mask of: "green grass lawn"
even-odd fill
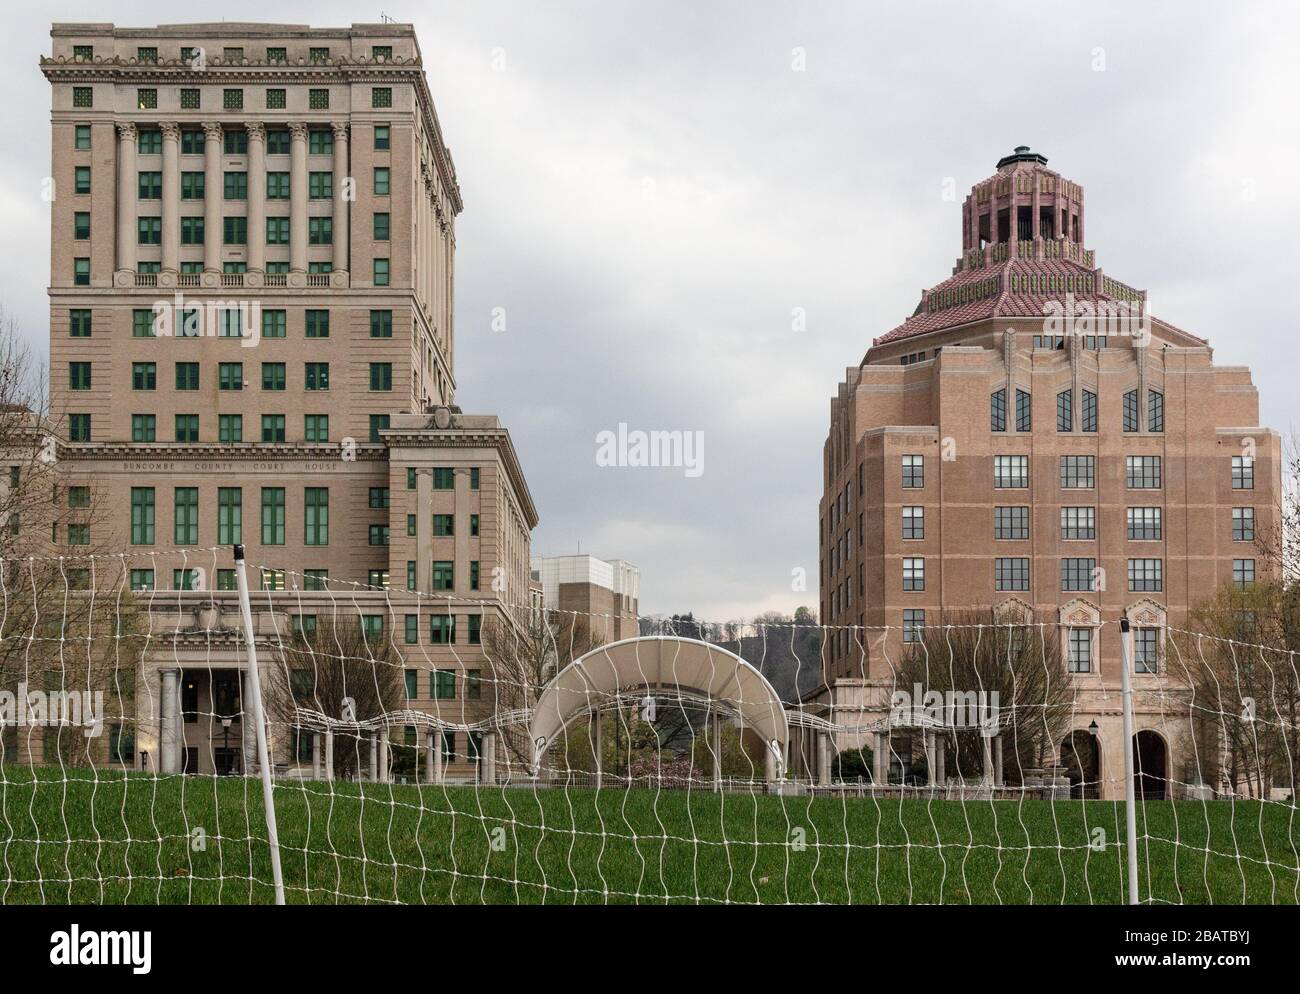
[[[782,797],[680,791],[548,790],[289,782],[276,785],[276,802],[286,885],[290,902],[514,903],[815,902],[904,903],[1115,903],[1122,899],[1123,806],[1105,802],[973,802]],[[259,780],[129,775],[6,767],[0,785],[0,900],[6,903],[246,903],[272,900]],[[1141,898],[1158,903],[1297,903],[1300,825],[1290,807],[1248,802],[1147,802],[1139,812]]]

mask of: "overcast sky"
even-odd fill
[[[641,567],[643,613],[686,611],[717,620],[816,603],[817,513],[829,400],[846,368],[913,309],[922,290],[947,276],[960,249],[960,200],[1015,144],[1028,144],[1087,190],[1087,242],[1108,274],[1149,291],[1153,313],[1211,341],[1218,363],[1251,365],[1266,424],[1287,432],[1300,420],[1295,293],[1300,220],[1297,14],[1283,6],[1216,3],[853,3],[547,2],[198,4],[168,3],[62,3],[8,11],[1,43],[7,141],[0,148],[5,237],[0,240],[0,300],[43,351],[47,335],[48,213],[38,194],[49,169],[48,87],[36,67],[52,20],[148,24],[265,18],[331,28],[386,15],[415,24],[445,135],[453,153],[466,205],[458,227],[456,398],[467,412],[498,414],[511,431],[543,522],[532,538],[534,554],[590,553]],[[703,470],[598,467],[596,436],[622,422],[632,429],[704,432]],[[808,590],[791,590],[792,569],[807,569]],[[806,331],[791,328],[795,308],[806,314]],[[491,329],[496,308],[504,308],[505,331]]]

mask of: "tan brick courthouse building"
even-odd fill
[[[456,228],[462,196],[411,26],[385,23],[322,30],[293,25],[219,23],[126,29],[107,24],[56,24],[41,68],[51,85],[53,199],[50,298],[51,411],[64,423],[61,471],[92,484],[101,515],[90,545],[131,553],[131,587],[149,608],[158,648],[138,677],[139,726],[113,747],[123,762],[152,769],[237,772],[249,766],[249,740],[238,713],[241,656],[235,647],[238,612],[230,559],[204,551],[241,542],[262,572],[254,581],[258,632],[272,640],[347,605],[373,636],[390,638],[405,656],[408,705],[470,722],[493,707],[481,688],[481,626],[529,600],[530,533],[539,520],[508,432],[495,416],[463,414],[456,402],[454,311]],[[450,733],[440,745],[448,775],[474,776],[477,743],[464,733]],[[281,737],[276,758],[298,761]],[[213,719],[234,713],[233,729]]]
[[[1256,573],[1255,537],[1276,524],[1281,469],[1279,435],[1260,425],[1258,395],[1246,368],[1215,364],[1211,344],[1148,313],[1146,295],[1103,271],[1085,241],[1084,188],[1047,167],[1047,159],[1023,147],[998,162],[996,174],[974,185],[962,208],[960,255],[950,277],[925,292],[908,320],[877,338],[832,397],[819,516],[822,619],[831,626],[863,626],[865,647],[847,628],[830,632],[824,651],[826,688],[807,701],[845,722],[873,720],[890,696],[889,665],[929,627],[972,609],[1003,620],[1054,626],[1081,704],[1071,731],[1084,731],[1095,720],[1105,790],[1123,790],[1118,626],[1110,623],[1126,616],[1136,628],[1134,682],[1139,698],[1161,681],[1161,628],[1185,624],[1188,611],[1227,583],[1248,584]],[[1164,763],[1161,776],[1172,780],[1180,730],[1154,706],[1138,705],[1137,728],[1146,767]],[[1118,314],[1119,320],[1068,323],[1071,315]],[[842,734],[840,749],[871,740]]]

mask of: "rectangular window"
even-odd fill
[[[91,390],[92,376],[92,367],[90,362],[82,361],[69,362],[69,389],[74,390]]]
[[[218,545],[236,545],[242,541],[242,489],[238,487],[223,487],[218,489]]]
[[[376,125],[374,128],[374,150],[390,150],[390,128],[386,125]]]
[[[1154,628],[1135,628],[1133,632],[1134,660],[1134,672],[1140,674],[1154,674],[1159,672],[1159,630]]]
[[[223,245],[247,245],[247,217],[223,217]]]
[[[1069,432],[1073,430],[1073,391],[1068,389],[1057,394],[1057,432]]]
[[[1161,485],[1161,456],[1126,456],[1126,486],[1131,489],[1159,489]]]
[[[1028,557],[1003,558],[995,558],[995,589],[999,591],[1029,591],[1029,561]]]
[[[266,109],[286,109],[286,90],[282,88],[268,88],[265,92]]]
[[[268,47],[266,50],[266,61],[269,63],[282,63],[287,61],[287,50],[283,47]]]
[[[470,590],[480,590],[480,563],[477,559],[470,561]]]
[[[903,566],[903,591],[923,591],[925,587],[925,578],[924,574],[925,562],[924,557],[905,557],[902,562]]]
[[[448,514],[433,514],[433,535],[436,537],[450,537],[454,535],[454,515]]]
[[[290,200],[290,173],[283,171],[269,171],[266,175],[266,195],[268,200]]]
[[[1091,673],[1092,651],[1092,630],[1088,628],[1070,628],[1069,632],[1068,645],[1068,671],[1074,673]]]
[[[1061,563],[1061,590],[1066,591],[1093,591],[1096,567],[1096,558],[1062,558]]]
[[[329,387],[329,363],[319,362],[305,363],[305,389],[309,391],[327,391]]]
[[[152,414],[132,414],[132,442],[151,442],[156,441],[156,416]]]
[[[1234,586],[1244,589],[1252,585],[1255,579],[1255,560],[1251,558],[1233,559],[1232,574],[1232,581]]]
[[[432,488],[435,490],[454,490],[454,476],[455,470],[451,467],[435,467],[432,472]]]
[[[1095,456],[1088,455],[1084,456],[1060,456],[1060,486],[1064,489],[1091,489],[1095,487]]]
[[[91,191],[91,171],[90,167],[84,166],[79,166],[74,168],[74,193],[79,194],[89,194]]]
[[[1127,512],[1127,539],[1135,541],[1157,541],[1162,539],[1162,509],[1158,507],[1128,507]]]
[[[236,88],[228,88],[223,90],[223,108],[227,110],[241,110],[243,107],[243,90]]]
[[[219,364],[219,390],[226,391],[241,391],[243,384],[243,363],[223,362]]]
[[[287,155],[291,153],[291,135],[289,129],[281,127],[268,127],[266,131],[266,154],[271,155]]]
[[[199,390],[199,362],[176,362],[175,367],[175,389],[180,390]]]
[[[368,541],[371,546],[385,546],[389,545],[390,539],[390,526],[383,524],[370,524],[368,534]]]
[[[911,489],[924,488],[924,461],[922,455],[902,455],[902,475],[901,486],[905,489]]]
[[[377,196],[386,196],[390,195],[390,172],[388,167],[375,167],[373,171],[373,193]]]
[[[137,88],[137,94],[136,101],[138,110],[142,110],[157,109],[158,103],[158,93],[156,88]]]
[[[70,337],[86,338],[91,337],[91,309],[70,309],[69,314],[69,333]],[[151,315],[151,311],[146,310],[145,313]]]
[[[326,88],[311,88],[309,91],[309,109],[316,110],[328,109],[329,105],[329,90]]]
[[[922,636],[925,625],[925,609],[904,609],[903,614],[903,643],[918,643],[922,641]]]
[[[242,415],[220,414],[219,419],[219,443],[235,443],[242,442]]]
[[[261,418],[261,440],[265,443],[281,443],[286,441],[286,420],[284,414],[264,414]]]
[[[332,183],[333,173],[326,171],[314,171],[309,174],[309,198],[315,200],[327,200],[332,198]]]
[[[154,128],[140,128],[138,135],[137,150],[139,154],[152,155],[162,154],[162,135],[161,130]]]
[[[75,86],[72,88],[73,98],[73,106],[77,108],[89,108],[93,106],[93,88],[89,86]]]
[[[454,590],[454,564],[450,561],[434,561],[432,569],[432,590]]]
[[[454,644],[454,619],[452,615],[446,614],[435,614],[430,616],[430,640],[432,644],[439,645]],[[435,691],[434,698],[439,697]]]
[[[372,415],[369,415],[369,441],[372,443],[381,443],[382,439],[381,432],[389,429],[389,415]]]
[[[385,212],[377,212],[373,214],[373,238],[377,241],[388,241],[390,238],[390,214]]]
[[[174,542],[178,545],[194,545],[198,543],[198,490],[194,487],[176,487],[174,491]]]
[[[1254,519],[1254,507],[1233,507],[1232,512],[1232,541],[1253,541],[1255,536]]]
[[[392,89],[388,87],[372,87],[372,108],[392,108]]]
[[[313,309],[305,311],[305,338],[327,338],[330,334],[329,310]]]
[[[308,150],[311,155],[332,155],[334,145],[332,129],[324,128],[317,128],[309,131],[308,138]]]
[[[902,539],[924,539],[924,506],[903,506],[902,511]]]
[[[1232,489],[1254,489],[1253,456],[1232,456]]]
[[[390,267],[388,258],[375,258],[373,261],[373,284],[376,286],[388,286],[390,283]]]
[[[304,515],[305,535],[304,544],[308,546],[324,546],[329,544],[329,488],[311,487],[304,490]]]
[[[392,338],[392,310],[370,310],[370,338]]]
[[[181,174],[181,200],[203,200],[205,195],[205,173],[196,171],[186,171]]]
[[[391,363],[369,363],[369,390],[374,391],[391,391],[393,387]]]
[[[180,91],[180,105],[182,110],[196,110],[200,109],[200,90],[196,88],[182,88]]]
[[[1061,507],[1061,539],[1066,540],[1095,540],[1095,508],[1090,506],[1084,507]]]
[[[1029,508],[1025,506],[995,506],[994,511],[994,538],[1005,540],[1024,540],[1029,538]]]
[[[90,125],[76,125],[74,131],[74,148],[78,150],[87,150],[91,148],[92,133]]]
[[[1128,587],[1129,591],[1146,592],[1158,592],[1162,590],[1162,559],[1129,559],[1127,564],[1128,572]]]
[[[261,492],[261,545],[285,545],[285,489],[277,487],[262,487]]]
[[[89,258],[81,257],[83,258],[74,258],[74,285],[79,286],[90,286],[90,262]]]
[[[313,245],[332,245],[332,219],[328,217],[311,217],[308,223],[308,244]]]
[[[1028,469],[1028,456],[1022,455],[1012,455],[1008,456],[994,456],[994,488],[1025,488],[1029,486]]]
[[[197,246],[204,244],[205,228],[204,218],[200,216],[185,216],[180,219],[180,244],[185,245]]]
[[[476,614],[467,615],[467,644],[474,645],[481,645],[481,616]],[[470,696],[478,697],[477,692]],[[477,680],[474,689],[477,691]]]
[[[310,443],[324,443],[329,441],[329,416],[324,414],[306,414],[304,418],[304,428],[305,440]]]
[[[74,212],[74,240],[88,240],[90,237],[90,212]]]
[[[1007,428],[1007,410],[1006,389],[1001,389],[991,393],[990,408],[990,430],[994,432],[1005,432]]]
[[[150,591],[154,589],[155,581],[154,569],[145,568],[133,568],[130,572],[130,583],[132,591]]]
[[[247,171],[225,171],[224,176],[223,194],[225,200],[247,200]]]
[[[286,364],[282,362],[263,362],[261,366],[262,372],[262,390],[267,391],[284,391],[286,387]]]
[[[136,545],[153,545],[155,541],[155,492],[153,487],[132,487],[131,492],[131,544]]]
[[[68,437],[70,442],[91,442],[91,421],[92,415],[87,413],[71,413],[69,417],[69,428]]]
[[[480,469],[477,467],[471,467],[470,472],[470,488],[472,491],[476,491],[480,489]]]
[[[161,245],[161,217],[139,217],[137,221],[137,243],[141,245]]]
[[[180,135],[181,143],[180,153],[184,155],[203,155],[206,147],[206,136],[204,130],[197,128],[188,128],[182,130]],[[196,175],[202,176],[201,172]]]
[[[162,180],[162,175],[160,171],[139,171],[137,176],[138,182],[137,187],[138,199],[147,200],[156,200],[161,198]]]
[[[175,419],[175,441],[180,442],[193,443],[199,441],[199,414],[176,414]]]

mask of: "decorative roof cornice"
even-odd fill
[[[137,460],[155,458],[202,458],[217,461],[259,461],[298,459],[326,459],[338,461],[377,462],[387,461],[387,448],[381,444],[356,444],[353,450],[354,458],[341,460],[342,445],[232,443],[221,445],[174,443],[130,443],[122,442],[72,443],[60,442],[60,459],[96,461]]]
[[[119,84],[162,82],[173,85],[187,83],[258,85],[272,82],[323,83],[336,82],[341,73],[347,83],[377,83],[408,82],[416,88],[422,117],[434,149],[439,173],[457,214],[463,211],[463,203],[452,158],[444,140],[421,58],[372,60],[363,58],[334,57],[327,61],[261,62],[250,60],[228,63],[209,57],[202,68],[187,60],[144,61],[119,57],[83,59],[41,56],[40,69],[50,82],[83,83],[101,82]]]

